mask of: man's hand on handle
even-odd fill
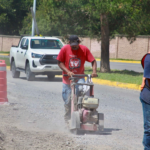
[[[91,74],[92,78],[94,77],[98,77],[97,73],[93,73]]]
[[[69,77],[73,77],[71,76],[75,74],[74,73],[70,71],[66,68],[64,63],[59,61],[58,60],[58,65],[62,70],[66,72]]]
[[[70,71],[68,71],[67,74],[69,77],[73,77],[71,76],[75,74],[74,73]]]

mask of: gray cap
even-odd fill
[[[70,45],[73,46],[80,44],[79,43],[79,39],[77,35],[72,35],[69,37]]]

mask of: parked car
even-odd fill
[[[57,62],[57,57],[60,51],[64,44],[63,43],[60,39],[53,37],[41,37],[25,36],[21,38],[19,43],[18,46],[12,46],[10,50],[10,62],[11,66],[10,70],[12,71],[12,77],[15,78],[19,78],[20,74],[20,72],[25,72],[26,74],[26,78],[28,81],[33,80],[34,80],[36,74],[37,75],[47,75],[48,78],[51,79],[55,77],[55,75],[59,75],[62,74],[62,70],[58,67]]]

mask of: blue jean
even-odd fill
[[[144,133],[143,140],[144,150],[150,150],[150,104],[149,104],[145,102],[140,98],[142,105],[143,109],[143,113],[144,127]]]
[[[69,120],[70,119],[71,111],[71,86],[67,84],[64,84],[63,82],[62,97],[63,98],[65,105],[64,104],[65,108],[65,113],[64,118],[65,120]],[[82,89],[82,86],[80,85],[76,85],[75,88],[76,94],[77,96]],[[80,78],[82,79],[79,79],[77,83],[85,83],[85,79],[84,78]]]

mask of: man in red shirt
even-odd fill
[[[64,118],[67,124],[70,118],[71,108],[71,102],[70,98],[71,94],[71,90],[69,78],[70,77],[75,74],[84,74],[84,67],[85,61],[91,62],[93,71],[92,76],[93,77],[97,77],[97,64],[95,59],[88,48],[86,46],[80,45],[80,41],[77,35],[71,35],[69,38],[69,44],[62,47],[60,52],[57,58],[58,62],[58,66],[63,70],[63,74],[67,74],[69,76],[63,76],[63,83],[62,96],[65,103],[65,114]],[[83,83],[85,82],[84,78],[82,78],[78,80],[78,83]],[[78,94],[80,88],[77,85],[76,88],[76,94]]]

